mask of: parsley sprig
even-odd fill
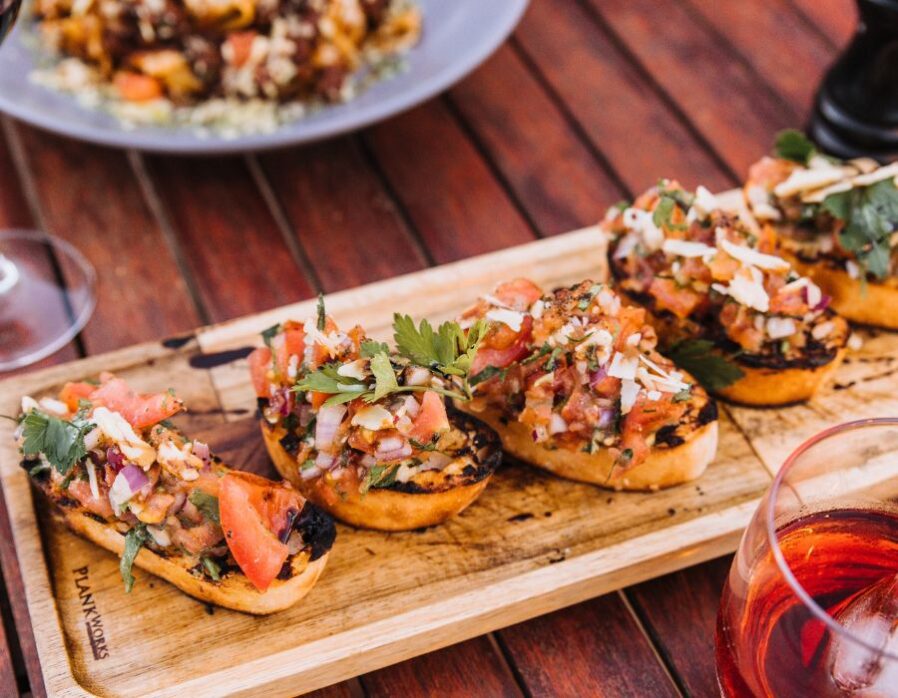
[[[85,457],[87,452],[84,443],[84,437],[95,426],[80,415],[69,421],[33,409],[22,420],[23,436],[22,453],[27,456],[44,455],[49,463],[62,475],[66,475],[73,465]]]
[[[471,387],[468,378],[471,362],[487,326],[482,320],[478,322],[466,333],[456,322],[445,322],[436,330],[424,319],[417,327],[411,317],[397,314],[394,318],[394,335],[397,347],[397,354],[392,356],[386,343],[367,340],[361,343],[361,356],[368,359],[369,378],[360,379],[338,373],[339,363],[329,363],[302,377],[293,389],[298,392],[318,392],[330,395],[323,405],[338,405],[358,399],[374,403],[392,394],[431,391],[460,400],[468,400],[471,396]],[[428,369],[449,379],[456,389],[447,389],[426,385],[400,385],[397,377],[409,363]]]
[[[698,339],[694,340],[686,339],[675,344],[666,354],[677,366],[687,371],[701,384],[708,390],[715,391],[725,388],[732,384],[744,376],[743,371],[729,357],[725,356],[714,350],[714,344],[710,340]]]
[[[823,208],[846,224],[839,234],[839,242],[847,250],[853,253],[862,268],[879,279],[887,277],[890,269],[891,237],[898,226],[898,191],[892,177],[865,187],[859,187],[827,196],[822,203]]]
[[[774,150],[776,155],[781,158],[791,160],[806,165],[813,156],[818,152],[813,142],[808,139],[803,132],[795,129],[786,129],[778,133],[776,137]]]

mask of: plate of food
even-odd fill
[[[65,0],[34,0],[0,54],[0,110],[36,126],[71,137],[111,146],[162,152],[208,154],[267,149],[321,139],[359,128],[403,111],[441,92],[475,68],[500,45],[518,22],[528,2],[524,0],[485,4],[476,0],[332,0],[260,1],[162,0],[69,2]]]

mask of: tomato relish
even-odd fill
[[[288,321],[275,327],[264,335],[266,344],[248,357],[262,418],[285,431],[280,444],[294,457],[300,477],[339,493],[353,487],[363,494],[373,487],[387,487],[397,482],[405,483],[423,471],[452,469],[460,466],[448,453],[462,445],[465,436],[451,427],[443,397],[454,394],[456,380],[434,368],[423,366],[388,349],[386,345],[366,338],[360,326],[344,332],[324,313],[303,322]]]
[[[702,389],[655,351],[657,340],[654,330],[646,323],[644,309],[625,305],[610,286],[589,281],[545,295],[537,285],[522,278],[498,286],[492,293],[482,296],[461,318],[462,327],[484,317],[492,323],[476,355],[469,380],[475,387],[471,410],[497,409],[530,428],[533,440],[550,448],[580,449],[590,453],[609,448],[620,467],[632,467],[644,461],[660,429],[680,422],[695,391]]]
[[[882,166],[873,159],[861,158],[844,162],[813,153],[805,163],[778,157],[764,157],[751,167],[743,192],[747,207],[762,225],[775,229],[784,250],[804,261],[826,260],[842,269],[853,279],[865,277],[872,281],[898,277],[898,220],[893,212],[898,196],[898,163]],[[877,219],[884,216],[883,230],[856,241],[854,231],[846,231],[846,220],[834,213],[845,215],[850,219],[855,211],[842,210],[845,200],[852,202],[867,225],[879,226]],[[882,260],[872,265],[862,257],[874,254]],[[842,243],[853,244],[854,249],[849,249]],[[847,240],[842,235],[849,233]]]
[[[167,420],[185,408],[175,393],[139,394],[123,380],[105,372],[98,383],[67,383],[56,398],[24,398],[17,438],[31,476],[42,485],[55,502],[75,502],[92,518],[112,525],[126,540],[122,571],[128,591],[134,581],[129,569],[141,546],[165,556],[185,556],[192,573],[215,583],[237,568],[262,592],[281,572],[286,561],[306,547],[299,526],[305,504],[304,498],[287,484],[275,483],[254,475],[230,470],[211,454],[208,444],[187,438]],[[257,499],[276,500],[279,507],[259,511],[248,497],[223,497],[223,492],[255,492]],[[262,551],[253,557],[240,554],[244,547]]]
[[[847,332],[845,323],[828,309],[830,300],[813,281],[798,274],[788,261],[776,255],[777,239],[772,228],[759,226],[753,218],[722,211],[716,197],[701,186],[693,195],[671,179],[663,181],[637,198],[632,204],[611,208],[601,226],[612,238],[610,264],[621,289],[657,313],[669,318],[690,337],[705,337],[721,343],[742,354],[773,354],[786,361],[803,359],[808,348],[824,350],[832,343],[843,343]]]

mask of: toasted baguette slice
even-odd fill
[[[207,603],[255,615],[266,615],[289,608],[302,599],[312,588],[325,567],[329,553],[330,542],[326,544],[327,549],[315,556],[316,549],[304,550],[291,558],[288,577],[275,579],[265,593],[260,593],[243,574],[236,570],[222,574],[220,581],[210,580],[194,573],[190,558],[180,555],[164,556],[145,547],[141,549],[134,562],[135,566],[164,579],[185,593]],[[110,524],[87,512],[71,500],[63,500],[54,507],[53,516],[77,534],[119,556],[123,553],[126,538]],[[322,538],[333,537],[332,523],[331,532],[321,531],[317,535]]]
[[[832,298],[831,307],[843,317],[851,322],[894,330],[898,330],[898,278],[890,277],[883,281],[868,280],[865,282],[848,274],[842,266],[826,258],[810,261],[790,256],[794,266],[803,274],[811,278],[826,294]]]
[[[499,432],[505,452],[530,464],[565,478],[617,490],[653,490],[674,486],[700,477],[715,456],[718,440],[717,408],[714,401],[703,395],[704,401],[696,400],[679,424],[661,432],[645,461],[630,468],[615,467],[614,458],[609,450],[603,449],[590,454],[580,445],[576,448],[550,447],[534,441],[529,427],[515,420],[509,420],[498,410],[488,408],[476,415]]]
[[[830,378],[844,358],[849,329],[843,319],[830,310],[814,322],[814,326],[827,322],[835,323],[827,347],[818,347],[813,351],[806,352],[800,359],[784,360],[778,355],[737,353],[737,347],[730,348],[719,343],[719,354],[729,356],[728,361],[736,364],[744,376],[727,387],[715,391],[716,395],[731,402],[752,406],[781,406],[805,401],[813,397]],[[710,339],[707,329],[690,320],[683,321],[664,311],[656,311],[649,297],[622,292],[647,310],[647,319],[658,335],[662,353],[684,339],[699,338]]]
[[[454,460],[443,469],[418,472],[406,482],[395,482],[387,487],[373,488],[361,494],[356,478],[331,482],[326,476],[307,480],[300,476],[299,462],[281,443],[287,432],[279,425],[271,425],[261,419],[262,435],[270,456],[279,474],[294,485],[306,498],[339,520],[357,527],[388,531],[407,531],[440,524],[464,510],[482,493],[501,460],[501,446],[498,436],[481,421],[463,413],[454,410],[449,413],[453,436],[460,445],[449,453]],[[355,469],[351,463],[344,470],[351,474]]]

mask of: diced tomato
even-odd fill
[[[704,295],[685,287],[679,287],[673,279],[655,277],[652,281],[648,292],[655,298],[657,306],[661,309],[670,311],[679,318],[683,319],[688,317],[704,301]]]
[[[739,261],[722,251],[718,251],[711,260],[708,265],[713,280],[723,282],[731,280],[739,269],[741,265]]]
[[[250,57],[253,43],[257,35],[257,32],[250,30],[230,33],[226,42],[230,46],[232,53],[232,64],[236,67],[242,67]]]
[[[75,412],[78,408],[80,400],[88,400],[93,392],[97,389],[97,385],[81,382],[67,382],[59,393],[59,400],[65,403],[70,411]]]
[[[128,71],[117,71],[113,80],[114,85],[123,99],[128,101],[137,102],[150,101],[161,97],[163,93],[162,86],[159,80],[150,76]]]
[[[513,362],[526,356],[530,350],[529,343],[533,323],[532,316],[526,315],[522,323],[520,332],[515,333],[510,327],[501,323],[495,323],[484,338],[472,362],[470,373],[475,376],[489,366],[504,368]]]
[[[72,479],[65,491],[65,494],[79,502],[84,508],[93,513],[105,518],[113,518],[113,511],[107,494],[100,490],[100,497],[94,497],[89,482],[76,477]]]
[[[778,184],[786,180],[798,165],[792,161],[779,158],[764,157],[750,167],[747,186],[760,186],[771,190]]]
[[[749,352],[759,352],[764,344],[764,332],[754,326],[754,318],[749,309],[736,303],[726,303],[721,310],[719,315],[720,323],[724,328],[727,336]]]
[[[271,343],[274,350],[275,367],[280,380],[287,380],[290,357],[296,355],[300,364],[302,362],[305,349],[305,333],[300,323],[287,322],[280,333],[273,338]]]
[[[663,426],[677,422],[687,410],[686,402],[673,402],[672,395],[667,394],[659,400],[650,400],[642,393],[623,420],[622,429],[621,448],[631,450],[632,455],[628,462],[631,467],[643,462],[648,454],[650,448],[646,441],[647,436],[654,433]]]
[[[265,591],[280,572],[288,556],[287,546],[278,538],[285,531],[292,517],[302,510],[305,501],[301,495],[286,484],[273,482],[248,472],[232,471],[222,477],[219,488],[219,505],[221,525],[230,551],[242,571],[259,591]]]
[[[625,305],[620,308],[616,319],[619,324],[619,330],[615,335],[615,347],[618,351],[623,350],[629,337],[638,332],[642,332],[646,324],[645,319],[645,311],[642,307],[628,306]]]
[[[542,289],[533,282],[525,278],[518,278],[511,281],[500,284],[494,291],[493,296],[504,303],[517,310],[522,311],[529,309],[531,305],[543,295]]]
[[[330,396],[329,394],[320,392],[314,392],[314,391],[310,393],[311,406],[316,411],[321,408],[324,403]]]
[[[261,347],[256,349],[249,355],[248,359],[251,375],[252,383],[257,397],[266,398],[270,396],[269,370],[271,366],[272,353],[268,347]]]
[[[173,394],[168,393],[156,394],[138,394],[122,379],[107,374],[103,379],[102,384],[92,392],[90,399],[96,405],[102,405],[113,411],[118,412],[134,427],[138,429],[153,425],[180,412],[183,407],[183,402]]]
[[[443,397],[432,391],[426,391],[423,396],[419,411],[414,420],[410,433],[410,437],[421,443],[429,442],[434,435],[448,430],[450,426]]]

